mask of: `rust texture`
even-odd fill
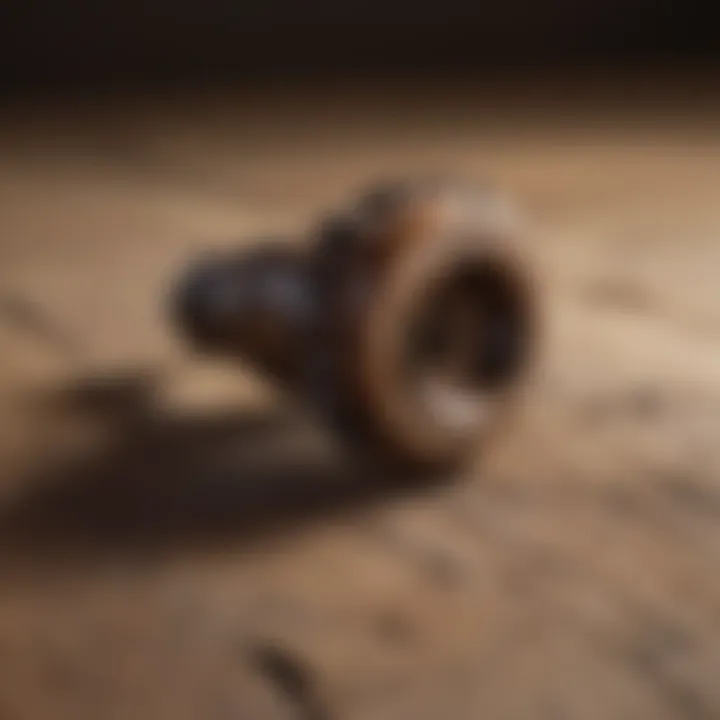
[[[181,333],[201,352],[246,360],[307,401],[348,446],[373,461],[416,470],[456,467],[467,461],[482,440],[500,425],[527,373],[534,339],[534,297],[521,251],[519,223],[503,197],[445,178],[420,178],[377,185],[344,209],[330,214],[308,232],[305,243],[258,240],[252,248],[205,258],[192,265],[179,284],[172,304]]]

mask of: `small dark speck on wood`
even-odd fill
[[[651,421],[660,417],[666,412],[667,404],[665,399],[657,388],[649,386],[638,386],[618,395],[605,395],[585,400],[581,410],[582,417],[593,426],[610,421],[615,421],[622,416],[640,421]]]
[[[413,625],[407,616],[398,611],[386,610],[377,615],[376,620],[376,629],[381,638],[389,642],[397,644],[405,644],[414,638],[415,633]]]
[[[317,681],[306,662],[285,648],[276,643],[263,643],[254,644],[250,652],[250,659],[253,665],[298,711],[298,717],[302,720],[330,720],[330,715],[318,694]]]
[[[80,349],[77,339],[65,329],[60,327],[56,320],[49,317],[42,307],[31,300],[8,292],[1,292],[0,297],[0,319],[17,330],[40,339],[55,351],[67,355],[76,355]]]

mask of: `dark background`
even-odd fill
[[[589,64],[608,68],[665,64],[672,66],[712,63],[715,52],[714,26],[696,4],[646,0],[538,0],[534,2],[512,0],[490,3],[447,0],[440,2],[363,2],[359,0],[300,2],[289,0],[106,0],[11,0],[0,8],[0,65],[6,90],[60,89],[165,83],[216,82],[313,75],[386,72],[472,70],[533,70],[546,66],[572,67]]]

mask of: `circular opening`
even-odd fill
[[[442,279],[420,302],[410,325],[402,374],[411,384],[414,392],[420,390],[423,401],[446,422],[463,426],[477,421],[486,408],[483,399],[512,385],[524,368],[528,357],[531,327],[530,311],[526,283],[506,264],[489,260],[459,265]]]

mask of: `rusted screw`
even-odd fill
[[[181,332],[201,351],[250,361],[313,406],[350,449],[395,468],[440,471],[463,466],[506,419],[531,366],[536,334],[535,295],[522,251],[519,225],[503,198],[452,182],[420,179],[394,183],[373,189],[345,210],[329,216],[309,232],[306,244],[262,241],[193,265],[178,285],[173,306]]]

